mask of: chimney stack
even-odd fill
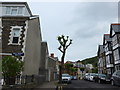
[[[54,53],[51,53],[51,57],[54,58]]]

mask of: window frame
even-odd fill
[[[19,16],[24,15],[24,6],[6,6],[6,9],[5,14],[8,15],[14,16],[17,15]],[[12,10],[14,10],[14,9],[18,10],[16,12],[16,14],[12,14]],[[20,14],[19,12],[20,8],[22,8],[22,12]],[[7,11],[9,8],[9,14]]]
[[[118,47],[117,50],[116,48],[113,52],[115,62],[116,60],[117,62],[120,58],[120,54],[119,51],[120,51]]]
[[[117,34],[115,34],[112,38],[112,45],[113,47],[118,44]]]
[[[10,31],[11,30],[10,34],[9,38],[10,37],[8,45],[20,45],[20,40],[22,32],[21,33],[22,29],[23,26],[11,26],[11,27]],[[19,28],[19,34],[18,39],[18,43],[13,43],[13,32],[15,28]]]

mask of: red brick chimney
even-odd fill
[[[54,53],[51,53],[50,57],[54,58]]]

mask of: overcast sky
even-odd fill
[[[118,3],[116,2],[71,2],[56,2],[58,3],[52,2],[48,3],[44,2],[45,3],[37,2],[29,2],[29,5],[31,9],[33,14],[37,14],[40,15],[41,26],[42,32],[43,40],[48,42],[49,49],[49,53],[55,53],[55,56],[61,57],[61,52],[57,49],[59,46],[59,44],[57,40],[57,36],[62,34],[70,36],[71,39],[73,39],[73,44],[68,48],[65,60],[76,61],[76,60],[80,60],[94,56],[96,56],[97,50],[99,44],[102,44],[103,36],[104,33],[109,33],[109,28],[111,23],[116,23],[118,19]]]
[[[67,2],[45,2],[33,1],[31,0],[27,2],[33,14],[40,15],[41,29],[43,41],[47,41],[48,43],[49,53],[55,53],[55,56],[61,57],[61,52],[57,49],[59,46],[59,44],[57,40],[57,36],[60,35],[68,35],[73,40],[73,44],[68,48],[65,60],[66,62],[67,60],[72,61],[83,60],[83,59],[91,57],[96,56],[99,43],[100,44],[102,44],[103,38],[103,34],[108,33],[109,33],[110,24],[112,23],[116,23],[118,20],[118,3],[116,2]],[[88,0],[84,0],[86,1]]]

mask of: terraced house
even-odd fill
[[[114,59],[115,71],[118,70],[120,70],[120,24],[111,24],[110,31],[110,36],[112,39],[112,46]]]
[[[99,73],[104,73],[103,71],[105,70],[105,66],[106,68],[106,74],[110,76],[114,73],[112,72],[118,71],[116,70],[120,70],[120,24],[118,23],[114,24],[111,24],[110,27],[110,34],[104,34],[103,43],[103,45],[99,45],[98,52],[98,60],[99,58],[98,65],[98,69]],[[102,54],[104,50],[105,51],[104,58],[105,56],[106,66],[103,65],[104,64],[103,61],[104,61],[102,57],[101,59],[101,52]]]
[[[106,65],[107,73],[110,77],[114,71],[114,60],[112,50],[112,38],[110,38],[110,34],[104,34],[103,43],[105,51],[106,61]]]
[[[105,75],[106,71],[106,63],[105,50],[103,45],[99,45],[98,48],[98,50],[97,55],[99,60],[98,61],[98,73],[104,73]]]
[[[24,69],[22,73],[22,76],[34,76],[34,78],[35,82],[40,83],[48,79],[45,79],[48,77],[47,72],[48,56],[48,48],[46,42],[43,42],[42,40],[40,24],[39,17],[38,15],[33,15],[27,3],[25,2],[1,2],[0,7],[0,11],[2,11],[1,15],[0,16],[0,37],[1,43],[0,41],[1,49],[0,55],[4,57],[5,56],[16,56],[21,60],[25,62],[24,65]],[[42,81],[40,81],[40,79],[42,76]],[[29,77],[27,80],[31,81]]]

